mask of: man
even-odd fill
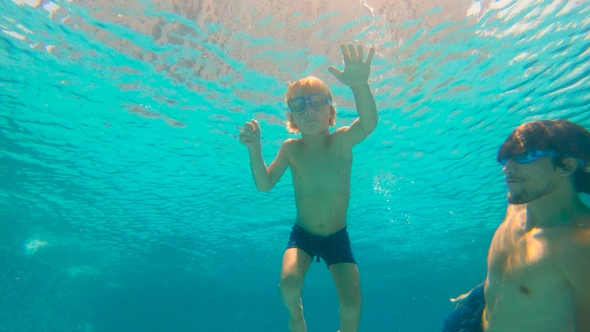
[[[590,193],[590,132],[577,124],[562,120],[532,122],[521,125],[509,136],[499,150],[497,159],[503,166],[503,171],[508,189],[508,206],[506,218],[496,231],[488,253],[488,269],[486,282],[451,302],[458,302],[458,308],[445,322],[443,331],[584,331],[590,331],[590,208],[581,201],[578,192]]]

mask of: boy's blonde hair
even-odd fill
[[[318,92],[323,93],[333,102],[332,94],[327,84],[321,80],[313,76],[309,76],[298,80],[290,84],[285,95],[285,101],[288,103],[290,99],[292,99],[294,95],[294,90],[297,88],[309,88],[318,90]],[[288,131],[293,133],[297,133],[300,131],[296,125],[291,111],[287,111],[287,119],[286,123]],[[330,103],[330,114],[329,125],[334,127],[336,118],[336,110],[334,106]]]

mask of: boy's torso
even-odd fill
[[[325,144],[309,147],[302,139],[295,141],[289,154],[289,164],[292,174],[297,210],[297,223],[309,232],[318,235],[327,235],[335,233],[346,225],[346,217],[350,192],[350,176],[352,161],[352,150],[345,151],[338,139],[337,135],[330,134]]]
[[[525,232],[523,224],[527,216],[524,208],[517,208],[498,229],[493,239],[488,258],[488,273],[485,291],[486,307],[484,317],[484,331],[568,331],[575,331],[575,312],[572,288],[559,266],[561,254],[557,251],[566,242],[571,230],[567,227],[560,227],[545,229],[535,229]]]

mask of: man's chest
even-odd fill
[[[536,230],[523,234],[505,234],[497,240],[502,244],[495,246],[496,251],[490,255],[488,275],[490,283],[503,286],[513,285],[514,289],[526,295],[536,292],[543,292],[555,287],[559,288],[567,284],[559,266],[557,247],[553,237]]]

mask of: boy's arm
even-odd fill
[[[262,156],[261,149],[254,147],[249,147],[250,164],[253,178],[258,190],[265,192],[273,188],[278,181],[282,176],[289,165],[287,153],[289,141],[285,141],[282,145],[273,162],[267,167]]]
[[[250,122],[246,122],[239,135],[239,141],[243,144],[248,147],[252,175],[254,179],[257,189],[264,192],[268,191],[273,188],[289,165],[288,158],[288,151],[291,144],[290,140],[285,141],[282,145],[275,159],[267,169],[267,167],[261,153],[261,132],[259,123],[255,120],[251,120]]]
[[[378,120],[378,115],[375,101],[369,85],[370,84],[366,83],[364,85],[356,87],[351,87],[354,95],[359,116],[350,126],[339,129],[344,132],[343,136],[345,144],[351,147],[357,144],[366,138],[376,127]]]
[[[351,126],[338,129],[336,132],[341,134],[346,145],[351,147],[357,144],[366,138],[375,128],[377,124],[378,118],[376,103],[372,92],[368,82],[368,78],[370,74],[370,68],[375,49],[371,48],[365,62],[362,47],[360,44],[356,50],[352,43],[347,46],[341,45],[342,52],[345,65],[344,71],[340,71],[333,67],[328,68],[331,73],[341,82],[351,87],[355,100],[359,117],[353,122]]]

